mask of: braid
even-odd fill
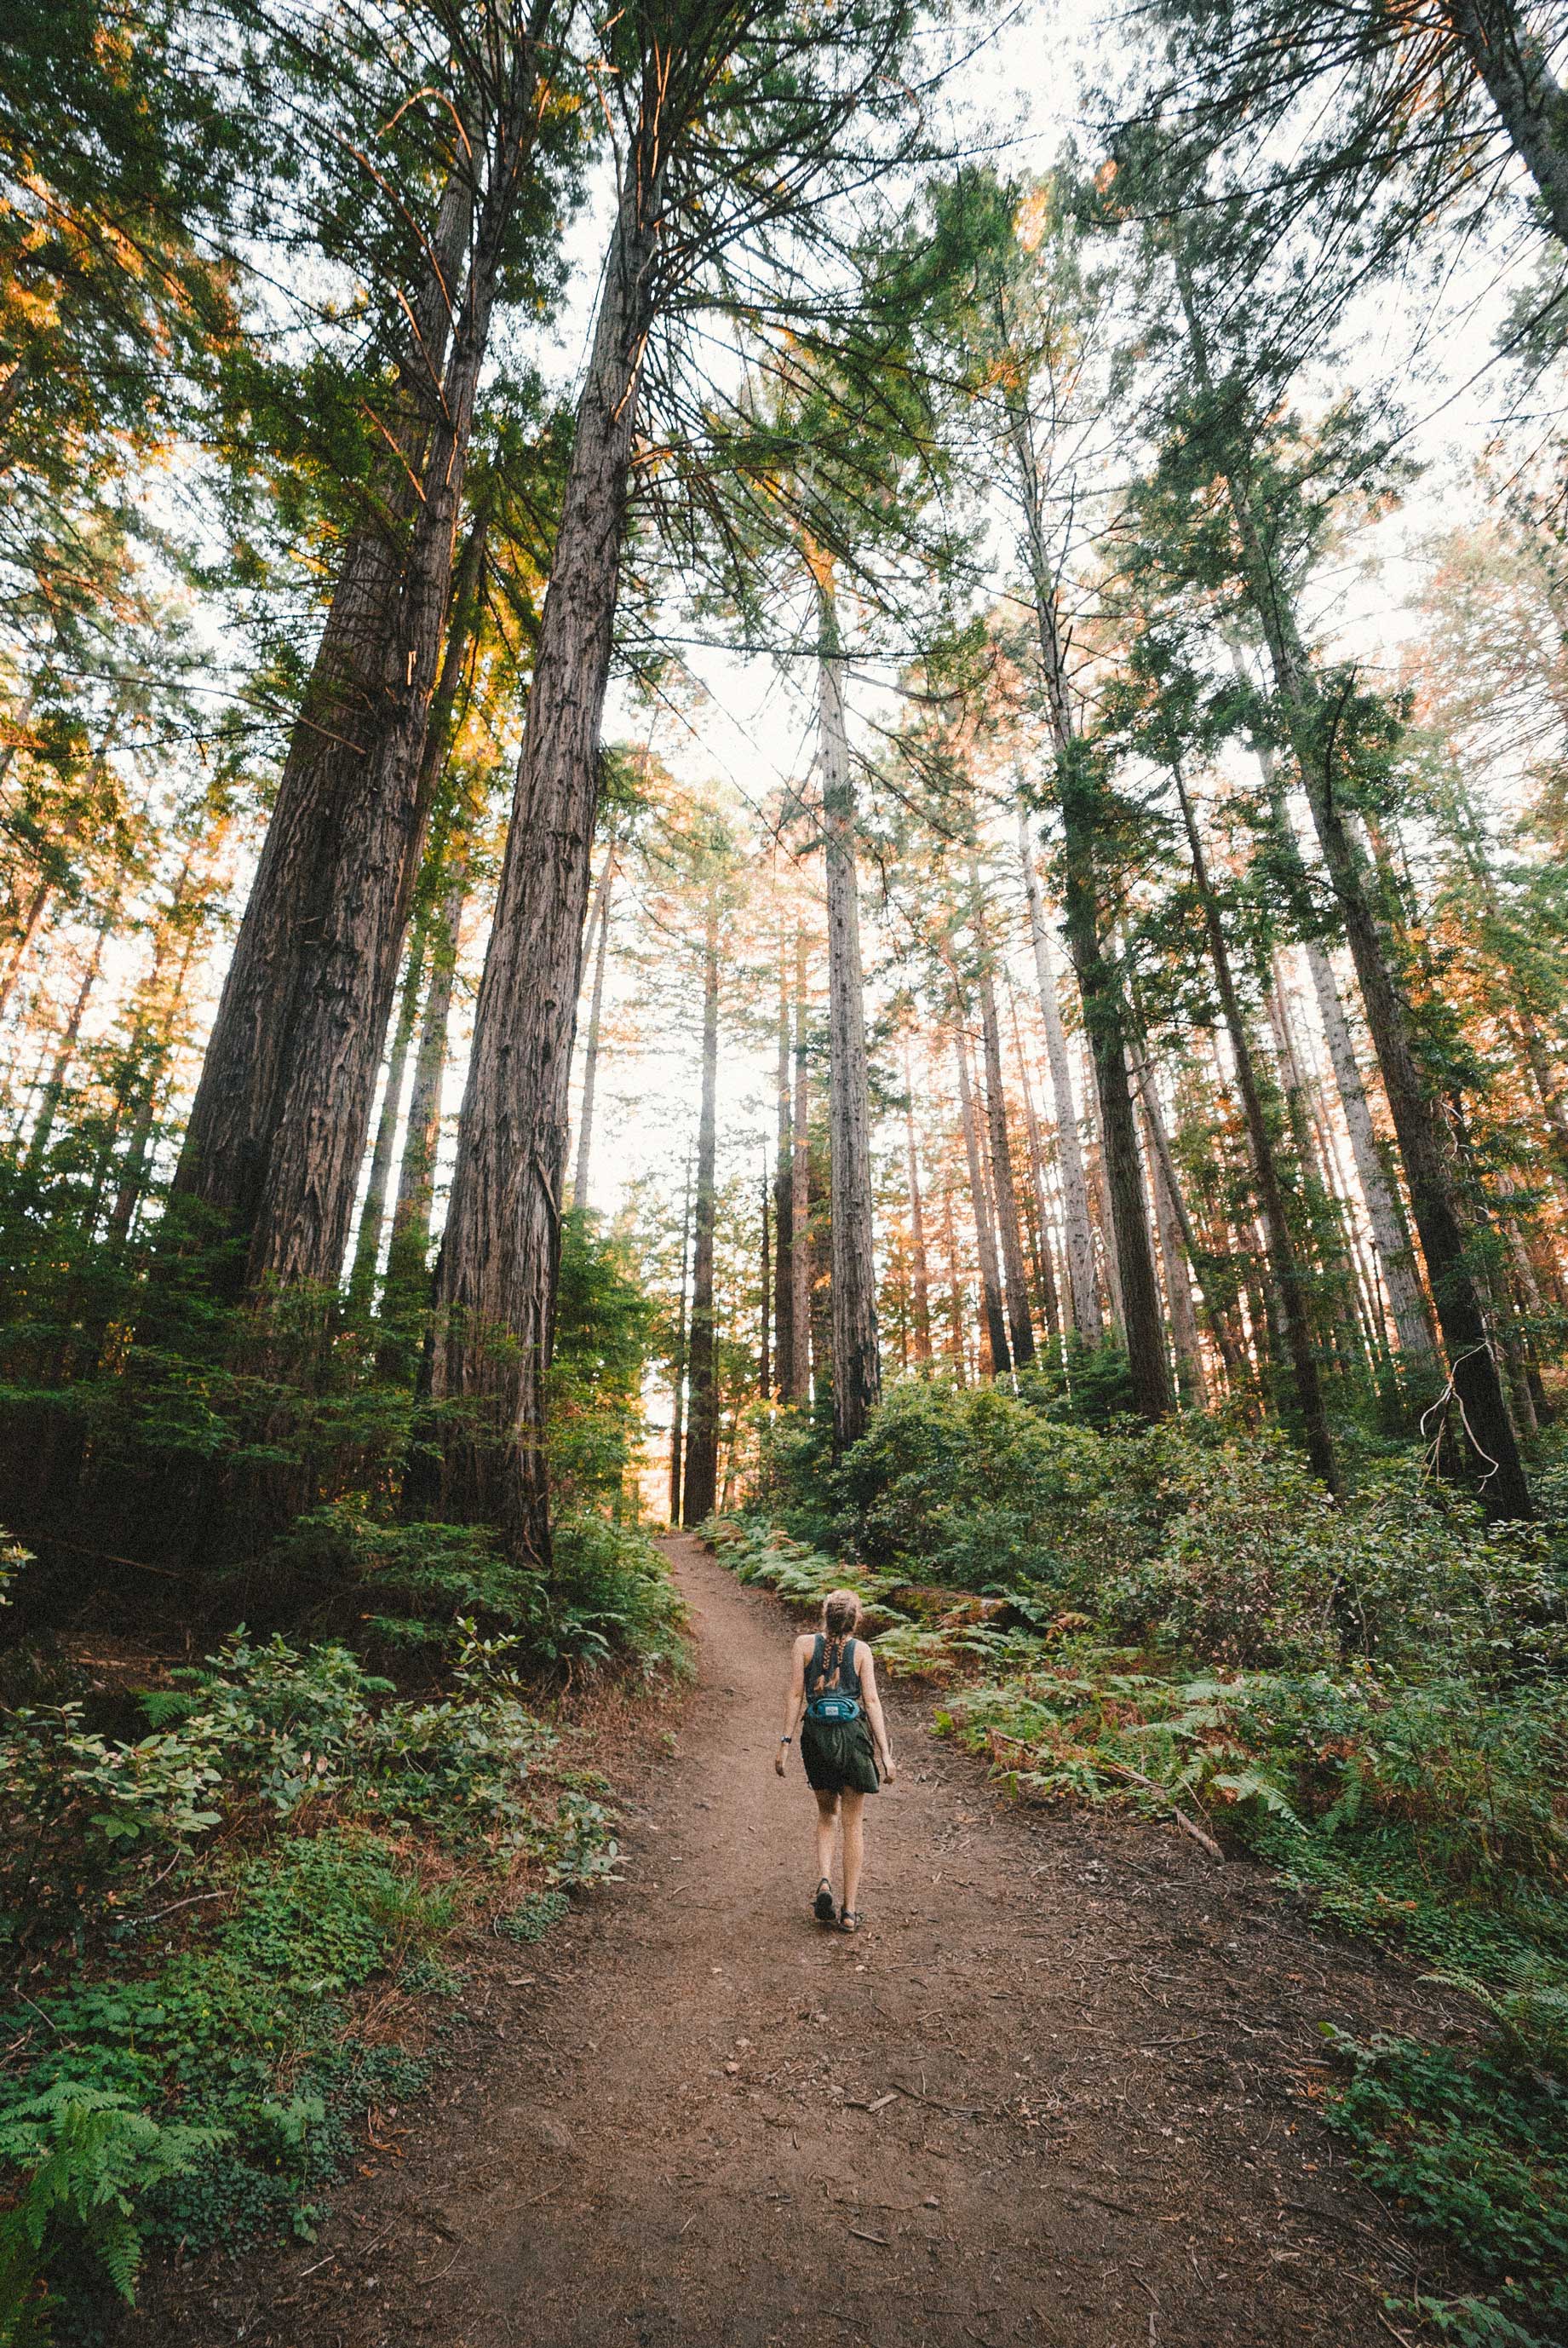
[[[842,1588],[829,1593],[824,1601],[823,1619],[825,1647],[822,1674],[823,1684],[837,1684],[840,1677],[842,1654],[846,1639],[852,1638],[861,1612],[861,1602],[856,1591]]]

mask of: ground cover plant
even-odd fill
[[[1333,1503],[1285,1441],[1187,1419],[1098,1429],[1061,1420],[1030,1394],[910,1380],[893,1386],[863,1440],[829,1468],[800,1433],[782,1428],[764,1452],[756,1508],[711,1529],[734,1570],[805,1608],[840,1581],[858,1586],[884,1667],[940,1684],[933,1725],[978,1754],[1019,1797],[1110,1804],[1173,1822],[1214,1852],[1250,1853],[1303,1888],[1325,1925],[1378,1936],[1475,2001],[1476,2044],[1336,2041],[1346,2075],[1326,2107],[1362,2171],[1412,2224],[1452,2242],[1492,2286],[1467,2301],[1405,2311],[1461,2341],[1553,2339],[1568,2313],[1562,2281],[1568,2171],[1568,1546],[1554,1522],[1489,1528],[1478,1505],[1426,1476],[1419,1455],[1369,1444],[1344,1502]]]
[[[51,2275],[73,2274],[72,2322],[87,2321],[95,2257],[105,2285],[129,2295],[144,2240],[202,2249],[277,2225],[306,2234],[372,2112],[390,2113],[423,2083],[467,1935],[491,1928],[536,1935],[563,1911],[567,1894],[614,1872],[616,1851],[610,1796],[582,1735],[549,1723],[518,1675],[519,1635],[482,1636],[471,1622],[432,1693],[403,1694],[345,1646],[233,1634],[202,1664],[179,1669],[142,1697],[145,1734],[109,1737],[88,1727],[81,1701],[18,1705],[0,1747],[0,1787],[16,1829],[0,1873],[0,1942],[7,1972],[0,2139],[11,2195],[0,2225],[5,2338],[46,2338]]]

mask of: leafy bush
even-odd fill
[[[1356,2168],[1378,2190],[1398,2201],[1407,2224],[1452,2241],[1471,2264],[1500,2286],[1501,2312],[1561,2340],[1568,2327],[1568,2100],[1562,2074],[1553,2078],[1508,2046],[1474,2056],[1383,2035],[1364,2044],[1329,2032],[1352,2075],[1326,2116],[1354,2147]],[[1466,2303],[1476,2338],[1484,2338],[1485,2302]]]

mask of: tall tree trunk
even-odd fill
[[[403,987],[389,1054],[386,1081],[374,1145],[349,1284],[350,1298],[358,1304],[367,1301],[373,1289],[381,1242],[409,1051],[413,1043],[425,963],[425,938],[424,922],[415,922],[410,940]]]
[[[777,1148],[774,1189],[774,1388],[780,1401],[790,1401],[794,1391],[796,1330],[794,1307],[793,1128],[792,1121],[790,996],[783,932],[780,937],[776,1090]]]
[[[1235,989],[1227,944],[1191,800],[1179,767],[1172,770],[1191,853],[1194,882],[1200,901],[1217,989],[1229,1035],[1251,1149],[1259,1203],[1266,1231],[1269,1260],[1278,1290],[1297,1404],[1309,1461],[1329,1491],[1337,1495],[1342,1485],[1327,1420],[1313,1340],[1309,1303],[1274,1153],[1274,1141],[1264,1113],[1252,1048]]]
[[[1396,1132],[1464,1431],[1484,1465],[1482,1497],[1494,1518],[1528,1519],[1532,1509],[1478,1282],[1468,1258],[1469,1225],[1452,1164],[1451,1141],[1425,1077],[1410,1014],[1398,985],[1391,947],[1381,933],[1367,880],[1365,853],[1352,833],[1341,792],[1337,754],[1339,711],[1326,701],[1311,665],[1285,584],[1259,526],[1249,483],[1233,469],[1225,479],[1240,544],[1245,583],[1267,648],[1270,666],[1356,973]],[[1177,275],[1199,381],[1210,390],[1205,345],[1188,280],[1179,263]]]
[[[1429,1386],[1435,1392],[1442,1382],[1430,1323],[1402,1211],[1378,1149],[1370,1109],[1355,1052],[1343,999],[1327,951],[1319,938],[1307,936],[1303,947],[1376,1250],[1380,1261],[1405,1371],[1419,1393]],[[1289,885],[1305,909],[1311,898],[1307,872],[1274,752],[1267,745],[1254,745],[1270,805],[1275,838]],[[1236,647],[1232,647],[1239,674],[1245,675]]]
[[[795,1001],[794,1087],[791,1176],[791,1259],[793,1350],[791,1383],[787,1398],[800,1406],[810,1403],[814,1331],[812,1313],[813,1280],[810,1171],[809,1076],[807,1039],[806,954],[804,929],[797,923],[795,942]]]
[[[462,918],[467,892],[468,845],[465,839],[449,849],[451,861],[438,914],[429,939],[430,976],[420,1025],[403,1153],[399,1168],[388,1259],[387,1291],[408,1296],[425,1283],[432,1220],[453,992]]]
[[[588,1206],[589,1184],[597,1075],[608,953],[609,930],[617,846],[612,839],[607,845],[605,863],[596,893],[594,911],[598,925],[589,1016],[585,1044],[573,1204],[580,1211]],[[594,935],[594,918],[589,916],[589,937]]]
[[[1015,1052],[1022,1089],[1034,1209],[1036,1276],[1047,1333],[1054,1344],[1062,1334],[1061,1307],[1051,1249],[1051,1218],[1046,1183],[1046,1162],[1043,1138],[1034,1102],[1015,998],[1011,1004]]]
[[[944,1241],[948,1265],[950,1325],[948,1352],[952,1362],[957,1385],[961,1387],[967,1385],[967,1363],[965,1335],[964,1291],[953,1210],[953,1187],[949,1173],[944,1179],[942,1195]]]
[[[1552,72],[1548,53],[1515,0],[1440,0],[1441,9],[1493,104],[1512,147],[1533,180],[1558,242],[1568,246],[1568,98]]]
[[[1026,548],[1055,750],[1063,831],[1065,926],[1093,1063],[1122,1328],[1135,1406],[1143,1417],[1155,1421],[1170,1411],[1173,1398],[1160,1303],[1138,1162],[1137,1139],[1126,1069],[1128,1035],[1118,971],[1104,943],[1096,788],[1077,742],[1055,575],[1047,542],[1042,479],[1027,406],[1020,400],[1009,408],[1009,427],[1026,516]]]
[[[918,1153],[913,1107],[913,1087],[908,1039],[905,1038],[907,1154],[910,1212],[911,1264],[911,1313],[916,1360],[928,1365],[932,1357],[932,1346],[929,1296],[929,1275]]]
[[[692,1314],[688,1362],[688,1432],[682,1522],[692,1528],[713,1514],[717,1499],[719,1421],[714,1296],[714,1250],[716,1214],[716,1122],[719,989],[718,911],[717,891],[710,889],[704,932],[702,1094],[696,1170]]]
[[[1030,925],[1055,1110],[1064,1217],[1069,1289],[1073,1327],[1086,1344],[1098,1344],[1104,1336],[1096,1282],[1093,1235],[1067,1043],[1061,1019],[1045,921],[1043,899],[1025,810],[1019,808],[1020,855],[1028,898]]]
[[[682,1225],[681,1280],[677,1311],[673,1365],[669,1501],[669,1519],[672,1526],[682,1523],[684,1478],[684,1408],[688,1360],[687,1343],[687,1302],[691,1256],[692,1194],[692,1162],[688,1159]]]
[[[1002,1083],[999,1025],[993,977],[989,963],[982,966],[979,983],[993,1193],[1005,1282],[1009,1341],[1013,1365],[1021,1370],[1033,1361],[1035,1351],[1016,1189]]]
[[[861,1438],[881,1394],[873,1234],[869,1095],[859,929],[855,804],[843,694],[843,660],[831,582],[818,577],[821,762],[828,910],[830,1078],[832,1323],[835,1447],[841,1452]]]
[[[56,1049],[29,1141],[25,1161],[30,1171],[44,1167],[55,1123],[75,1056],[87,1009],[100,975],[104,948],[117,921],[122,891],[118,886],[94,933],[93,946]]]
[[[1160,1193],[1168,1209],[1204,1304],[1212,1336],[1230,1379],[1238,1389],[1245,1383],[1245,1372],[1240,1353],[1228,1326],[1223,1303],[1211,1287],[1209,1273],[1213,1252],[1202,1244],[1194,1229],[1174,1160],[1147,1060],[1135,1062],[1141,1102],[1153,1156],[1159,1169]]]
[[[219,1007],[176,1176],[175,1195],[200,1202],[247,1246],[234,1257],[233,1284],[336,1279],[343,1264],[377,1073],[436,780],[426,752],[454,590],[456,538],[476,401],[499,273],[538,118],[536,66],[548,4],[541,0],[532,26],[497,57],[490,149],[453,173],[430,246],[428,276],[411,306],[409,377],[417,397],[385,494],[388,521],[349,539]]]
[[[1011,1360],[995,1242],[980,1152],[966,1039],[960,1023],[954,1029],[961,1120],[976,1231],[985,1330],[989,1338],[992,1375],[1005,1376],[1010,1372]],[[957,1007],[961,1024],[962,1003]]]
[[[1149,1069],[1144,1063],[1139,1079],[1140,1106],[1144,1128],[1156,1231],[1163,1272],[1166,1301],[1177,1363],[1181,1401],[1191,1407],[1204,1408],[1208,1400],[1207,1385],[1173,1176],[1166,1171],[1167,1149],[1162,1148],[1163,1133],[1155,1131],[1158,1114]]]
[[[658,105],[651,93],[641,132],[627,160],[541,621],[505,856],[481,990],[436,1296],[443,1323],[434,1361],[433,1393],[470,1406],[446,1424],[440,1505],[446,1517],[497,1524],[511,1552],[549,1561],[547,1394],[558,1279],[569,1073],[600,766],[600,745],[642,365],[655,304],[654,274],[664,166]]]
[[[772,1300],[772,1268],[770,1248],[771,1207],[770,1185],[764,1163],[760,1196],[761,1227],[760,1344],[758,1367],[758,1395],[765,1401],[772,1393],[772,1365],[770,1358],[770,1321]]]

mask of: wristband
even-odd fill
[[[781,1745],[787,1746],[793,1743],[793,1735],[785,1735],[781,1737],[779,1741]]]

